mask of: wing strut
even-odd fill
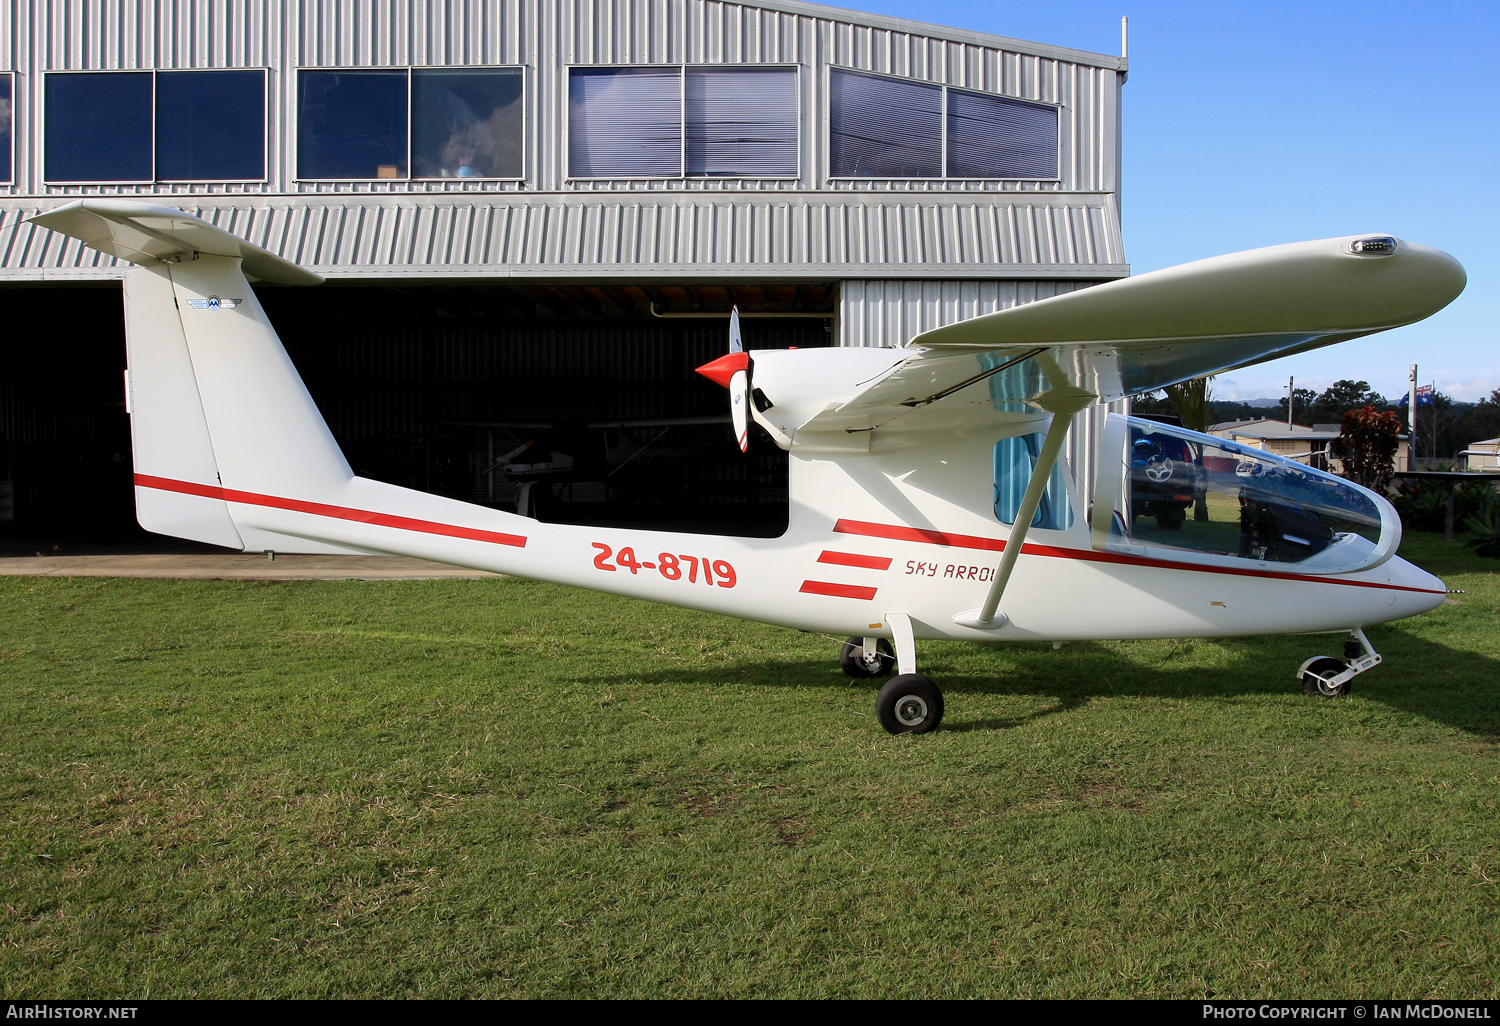
[[[997,614],[998,607],[1019,556],[1069,429],[1076,413],[1092,404],[1097,396],[1074,389],[1051,389],[1031,402],[1052,413],[1053,418],[1045,437],[985,601],[981,609],[965,611],[954,616],[953,621],[961,625],[986,630],[998,629],[1006,624],[1008,619],[1004,614]]]

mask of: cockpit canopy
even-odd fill
[[[1178,561],[1227,565],[1272,564],[1311,573],[1345,573],[1373,567],[1391,557],[1400,541],[1400,523],[1392,506],[1377,494],[1342,478],[1287,459],[1212,436],[1145,419],[1110,415],[1105,430],[1090,524],[1095,548],[1155,555]]]

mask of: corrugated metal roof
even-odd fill
[[[1108,194],[945,197],[937,194],[759,194],[662,196],[548,194],[452,200],[355,196],[290,202],[244,200],[183,207],[277,254],[329,277],[347,277],[684,278],[1034,278],[1101,279],[1127,274],[1113,197]],[[0,206],[0,278],[117,277],[119,262],[23,221],[43,205],[10,200]]]

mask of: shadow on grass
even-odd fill
[[[1343,635],[1194,640],[1186,644],[1216,647],[1223,665],[1206,667],[1175,659],[1175,647],[1155,665],[1146,665],[1098,642],[1074,642],[1059,652],[1038,643],[984,646],[952,642],[921,643],[921,669],[951,695],[976,694],[1049,698],[1053,704],[1023,715],[966,720],[950,700],[945,731],[1009,730],[1040,719],[1066,714],[1095,699],[1130,697],[1215,701],[1259,695],[1301,694],[1302,686],[1293,675],[1304,659],[1321,654],[1338,656]],[[1487,738],[1500,738],[1500,661],[1477,652],[1458,649],[1421,638],[1396,625],[1370,629],[1371,641],[1386,662],[1353,681],[1357,693],[1398,710]],[[875,695],[884,680],[851,680],[838,671],[834,651],[827,660],[789,659],[740,664],[730,672],[739,682],[774,687],[859,689]],[[664,668],[644,679],[665,685],[705,685],[719,676],[710,671]],[[642,676],[590,678],[605,685],[641,682]],[[994,670],[976,672],[975,663],[988,663]],[[1308,702],[1328,701],[1308,696]]]

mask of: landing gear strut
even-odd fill
[[[1383,658],[1376,653],[1361,629],[1351,630],[1352,639],[1344,644],[1344,652],[1347,662],[1324,656],[1313,657],[1302,664],[1297,673],[1306,694],[1329,698],[1347,696],[1353,677],[1380,664]]]
[[[941,691],[932,680],[916,671],[915,646],[910,617],[901,613],[888,613],[885,620],[891,629],[894,642],[894,661],[897,674],[881,688],[876,701],[877,719],[886,731],[893,734],[929,732],[937,728],[943,718],[944,704]],[[891,647],[883,641],[851,638],[845,645],[841,663],[848,674],[851,655],[858,668],[867,668],[866,653],[888,660],[882,664],[883,673],[890,673]],[[876,673],[850,673],[851,676],[876,676]],[[859,649],[851,649],[858,642]],[[884,656],[879,648],[884,645]]]

